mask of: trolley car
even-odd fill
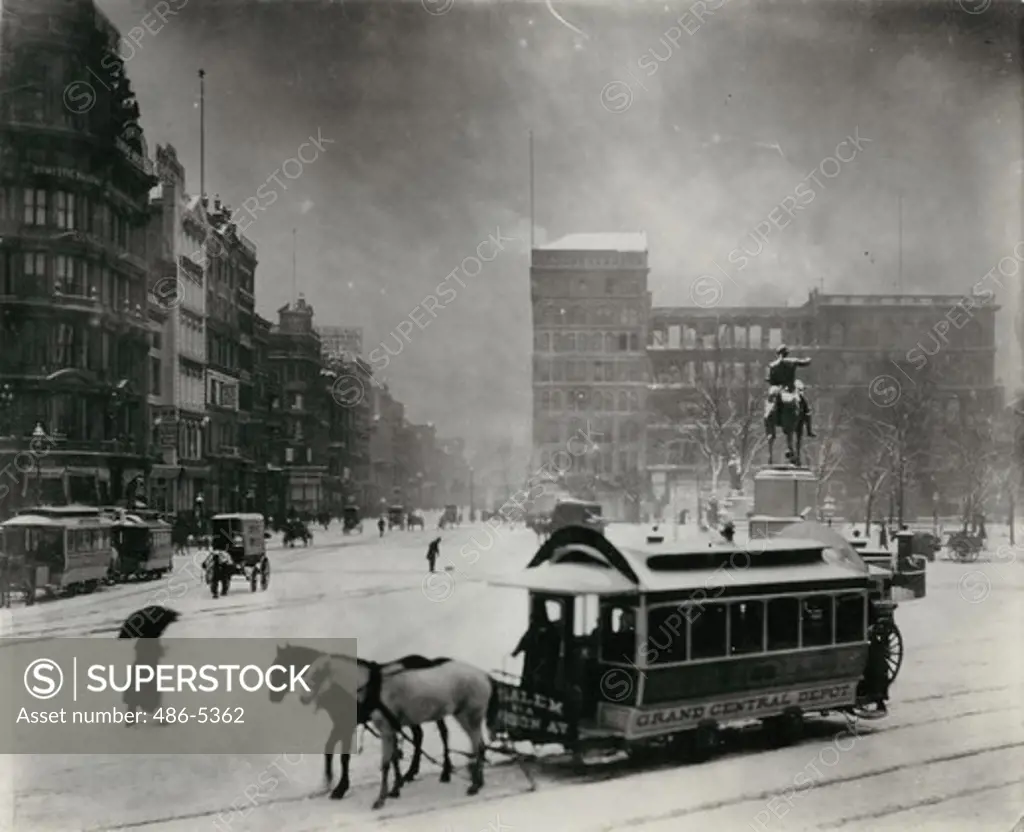
[[[52,596],[93,592],[107,576],[113,559],[111,540],[112,525],[97,508],[73,505],[58,507],[39,507],[23,510],[0,526],[8,588],[24,593],[26,605],[34,604],[39,589]]]
[[[893,675],[888,664],[888,645],[878,624],[892,615],[866,565],[847,547],[840,553],[815,540],[772,538],[743,546],[725,542],[665,548],[663,543],[638,550],[620,549],[591,528],[567,527],[552,534],[521,575],[493,579],[490,583],[529,590],[531,627],[523,641],[525,657],[522,678],[498,681],[500,739],[560,745],[578,755],[593,747],[628,749],[661,744],[706,759],[718,747],[721,728],[732,723],[760,721],[778,745],[801,737],[805,715],[842,711],[872,718],[883,717]]]
[[[172,527],[160,518],[159,512],[148,510],[132,510],[114,509],[109,513],[113,522],[112,541],[115,553],[110,576],[114,582],[124,582],[130,579],[148,580],[160,577],[173,569]]]

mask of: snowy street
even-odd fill
[[[200,829],[305,832],[342,829],[445,830],[468,832],[552,829],[561,832],[728,830],[972,828],[1009,831],[1024,808],[1024,667],[1019,646],[1024,629],[1024,559],[983,557],[973,565],[938,561],[929,565],[927,599],[901,605],[895,616],[906,641],[903,667],[891,695],[889,719],[859,725],[851,736],[842,717],[813,723],[813,739],[779,751],[756,750],[754,739],[738,735],[724,755],[704,765],[667,766],[621,760],[594,764],[585,776],[554,760],[529,764],[536,790],[520,767],[490,753],[484,790],[474,798],[465,797],[464,756],[454,758],[460,770],[449,785],[437,783],[438,768],[425,760],[420,777],[377,814],[370,810],[378,785],[378,743],[369,734],[352,762],[353,787],[340,803],[321,795],[322,756],[253,758],[182,756],[27,756],[2,758],[15,806],[12,829],[45,832],[134,828],[172,832]],[[519,670],[508,657],[526,625],[525,595],[489,587],[478,580],[483,574],[521,570],[538,544],[530,530],[500,530],[489,550],[483,525],[443,532],[428,530],[343,537],[337,525],[325,533],[318,529],[313,547],[282,550],[276,539],[270,551],[273,573],[269,590],[253,594],[239,577],[226,598],[212,599],[206,588],[188,577],[184,558],[165,581],[106,589],[97,594],[6,610],[5,635],[22,637],[89,636],[112,639],[120,622],[136,608],[167,597],[184,618],[167,633],[171,637],[357,637],[361,656],[383,660],[411,653],[456,657],[489,669]],[[454,584],[438,576],[424,587],[427,542],[441,533],[441,564],[455,564]],[[460,557],[459,550],[473,534],[484,547],[475,565]],[[434,727],[426,727],[426,752],[436,756],[440,748]],[[465,738],[452,722],[453,749],[467,747]]]

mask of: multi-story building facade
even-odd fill
[[[287,515],[285,482],[283,476],[283,453],[280,441],[284,434],[281,422],[281,388],[277,375],[272,371],[269,361],[272,323],[258,314],[253,315],[253,338],[252,405],[249,422],[242,442],[253,459],[254,501],[247,509],[263,512],[268,516],[281,517]]]
[[[365,394],[351,400],[344,400],[343,396],[336,397],[334,386],[341,379],[370,377],[373,369],[355,354],[343,349],[329,348],[321,343],[324,350],[323,360],[324,370],[322,375],[324,386],[323,401],[327,404],[328,440],[325,485],[326,508],[335,516],[339,516],[345,505],[357,505],[365,511],[371,510],[368,491],[369,477],[369,447],[371,403]]]
[[[817,432],[823,433],[835,408],[862,404],[866,412],[874,406],[867,387],[878,375],[887,375],[907,390],[924,383],[925,375],[937,382],[938,394],[949,397],[970,396],[975,406],[987,410],[998,406],[1002,394],[995,377],[995,306],[988,297],[972,298],[973,307],[965,311],[961,295],[828,295],[812,290],[807,303],[799,307],[653,308],[650,321],[651,382],[649,386],[648,467],[656,497],[681,489],[691,490],[705,464],[692,430],[710,386],[729,393],[740,406],[753,402],[752,417],[759,424],[766,368],[780,343],[790,345],[793,355],[811,357],[812,365],[800,371],[817,415]],[[847,489],[841,475],[836,480],[837,497]],[[680,505],[692,505],[689,495],[673,500]],[[849,395],[863,389],[863,397]]]
[[[0,7],[0,206],[0,381],[5,387],[5,420],[11,436],[0,445],[10,455],[26,449],[33,430],[45,432],[53,449],[38,458],[37,470],[13,486],[0,511],[7,513],[32,500],[104,502],[121,498],[123,484],[146,468],[150,325],[147,314],[147,264],[145,242],[149,190],[156,182],[138,121],[139,108],[117,53],[119,33],[91,3],[9,0]],[[87,101],[66,100],[71,83],[107,66],[119,69],[109,85],[96,85]]]
[[[561,471],[572,465],[566,476],[566,485],[574,492],[585,492],[604,503],[609,515],[623,517],[636,513],[635,497],[645,465],[647,370],[647,322],[649,309],[647,244],[645,234],[574,234],[533,250],[531,272],[534,342],[533,365],[533,419],[534,471],[552,461]],[[577,442],[567,454],[567,441],[579,431],[588,431],[596,438],[584,453]]]
[[[401,437],[405,421],[404,405],[392,396],[387,384],[367,386],[366,390],[371,406],[369,441],[369,469],[368,504],[375,509],[385,507],[398,498],[400,473],[399,460]]]
[[[185,189],[185,173],[173,146],[157,146],[156,165],[161,181],[150,195],[149,253],[154,305],[166,310],[159,348],[161,379],[150,421],[151,441],[159,450],[160,459],[150,472],[150,502],[174,513],[192,511],[196,506],[196,498],[204,495],[211,471],[204,450],[207,426],[205,377],[206,369],[206,284],[207,262],[204,251],[209,230],[205,207],[198,197],[189,196]]]
[[[334,403],[328,400],[321,373],[321,343],[313,325],[314,310],[301,295],[296,303],[287,305],[278,310],[279,324],[271,329],[268,356],[270,368],[281,387],[282,396],[280,417],[283,433],[279,441],[279,463],[283,470],[284,503],[289,510],[316,513],[327,508],[324,480],[327,472],[328,410]]]
[[[253,317],[257,253],[255,245],[245,237],[231,221],[231,208],[216,197],[208,215],[206,307],[207,366],[206,378],[209,426],[206,451],[211,464],[211,482],[206,504],[217,511],[241,511],[254,497],[252,472],[255,462],[246,440],[252,407]]]
[[[334,359],[352,360],[363,355],[363,329],[359,327],[350,327],[330,326],[328,327],[318,327],[325,356]]]

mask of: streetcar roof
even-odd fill
[[[796,585],[825,589],[866,584],[869,570],[862,562],[851,562],[844,553],[833,552],[826,543],[811,540],[776,538],[752,541],[746,545],[689,541],[638,548],[618,547],[598,532],[584,527],[568,527],[555,533],[540,548],[524,572],[517,575],[491,578],[489,582],[501,586],[515,586],[536,592],[607,595],[629,593],[669,593],[719,588],[758,587],[762,591],[770,585],[778,585],[780,593]]]
[[[84,515],[78,515],[55,517],[39,514],[31,514],[25,513],[16,516],[1,524],[1,528],[78,528],[89,529],[96,528],[109,529],[113,526],[107,519],[96,516]]]
[[[264,521],[263,515],[256,513],[228,513],[216,515],[211,519],[215,521],[232,520],[255,521]]]

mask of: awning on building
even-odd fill
[[[150,472],[150,480],[177,480],[181,473],[181,467],[169,465],[154,465]]]

